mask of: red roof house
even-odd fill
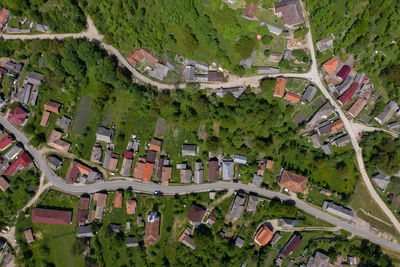
[[[159,152],[161,151],[161,149],[163,141],[155,138],[154,137],[151,141],[150,145],[149,150],[151,150]]]
[[[249,18],[254,18],[257,7],[257,4],[253,3],[249,4],[245,4],[247,5],[245,7],[242,15]]]
[[[299,0],[283,0],[280,2],[274,2],[274,10],[275,14],[280,15],[281,15],[285,25],[291,26],[299,24],[304,22],[304,18],[302,13],[302,9]]]
[[[343,105],[344,105],[349,102],[350,102],[355,93],[358,88],[358,83],[354,82],[353,83],[348,90],[347,89],[343,95],[339,97],[338,101]]]
[[[0,142],[0,151],[1,151],[9,147],[9,146],[13,141],[10,137],[9,135],[5,136]]]
[[[10,111],[9,116],[9,121],[15,125],[20,126],[24,124],[27,118],[29,113],[20,107],[16,107],[14,110]]]
[[[8,176],[12,176],[18,167],[22,166],[23,167],[27,167],[30,162],[32,161],[30,157],[24,152],[8,167],[5,173]]]
[[[124,158],[128,159],[132,159],[133,157],[133,152],[131,151],[126,150],[124,153]]]
[[[40,208],[36,208],[32,209],[32,222],[39,223],[55,224],[62,225],[68,225],[71,223],[72,217],[72,212],[70,211],[65,211],[48,209]]]
[[[302,243],[302,239],[300,239],[300,237],[294,234],[287,244],[280,255],[284,260],[286,258],[298,249]]]
[[[7,9],[3,8],[0,12],[0,30],[2,30],[7,23],[8,21],[9,15],[9,11]]]
[[[143,175],[143,180],[146,181],[150,181],[153,173],[154,163],[152,163],[146,162],[145,165]]]
[[[261,246],[264,246],[268,244],[272,238],[274,234],[267,226],[262,226],[258,231],[255,236],[255,242]]]
[[[304,193],[305,189],[306,189],[306,185],[308,181],[308,178],[291,172],[284,170],[282,173],[280,181],[280,186],[286,188],[291,191],[295,192]]]
[[[194,224],[200,224],[205,216],[206,210],[202,208],[195,205],[192,205],[188,212],[187,217],[193,225]]]
[[[345,64],[337,74],[338,79],[339,77],[343,82],[346,79],[351,70],[350,66],[346,65]]]
[[[121,191],[116,191],[116,193],[114,203],[114,207],[117,208],[122,208],[123,195]]]

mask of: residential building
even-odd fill
[[[255,236],[254,240],[258,245],[263,246],[267,245],[271,240],[274,234],[273,233],[266,225],[260,227]]]
[[[256,57],[256,50],[252,50],[254,51],[252,52],[249,58],[240,60],[240,65],[246,68],[251,68]]]
[[[286,78],[282,77],[278,77],[276,80],[276,84],[274,90],[273,96],[282,98],[284,95],[286,83]]]
[[[316,112],[308,123],[309,125],[313,126],[315,125],[320,121],[327,118],[331,115],[334,114],[335,111],[331,104],[329,102],[325,104]]]
[[[355,82],[353,82],[349,89],[346,90],[343,95],[341,95],[338,99],[339,103],[343,104],[341,105],[346,105],[344,104],[349,103],[357,90],[359,85]]]
[[[380,172],[379,173],[373,176],[372,179],[373,183],[384,192],[385,191],[387,187],[390,182],[390,176],[384,173]]]
[[[323,142],[319,134],[316,133],[312,135],[311,134],[310,139],[312,143],[314,148],[319,148],[323,146]]]
[[[72,220],[72,212],[70,211],[55,210],[51,209],[39,208],[33,208],[32,211],[32,222],[37,223],[55,224],[62,225],[70,225]]]
[[[293,219],[290,219],[284,218],[280,220],[281,222],[281,226],[285,228],[294,228],[297,224],[297,220]]]
[[[287,170],[283,170],[280,180],[280,186],[285,188],[293,192],[304,193],[305,189],[306,189],[306,185],[308,181],[308,178],[288,171]]]
[[[279,255],[284,259],[285,259],[298,249],[301,245],[303,241],[302,240],[299,235],[294,234],[288,242],[282,251],[283,252]]]
[[[245,242],[244,239],[243,239],[239,237],[237,237],[235,241],[235,246],[239,248],[242,248]]]
[[[267,67],[263,66],[260,66],[256,67],[258,71],[258,74],[276,74],[280,73],[280,69],[279,68]]]
[[[32,230],[33,229],[28,229],[24,231],[24,233],[27,243],[30,244],[34,242],[35,240]]]
[[[153,163],[155,163],[157,153],[156,152],[156,151],[149,150],[147,153],[146,160],[146,162]]]
[[[223,82],[224,80],[224,73],[222,72],[213,71],[209,71],[208,74],[208,82]]]
[[[340,119],[334,121],[330,124],[331,126],[331,132],[333,133],[337,133],[344,128],[344,124],[342,120]]]
[[[316,251],[314,255],[314,256],[309,257],[308,261],[307,262],[307,267],[327,267],[329,264],[330,259],[329,256],[324,253],[323,253],[320,251]]]
[[[234,161],[233,159],[234,163],[236,163],[246,165],[247,163],[247,157],[240,155],[236,155],[238,154],[234,155]]]
[[[49,140],[48,138],[47,145],[48,145],[56,149],[66,153],[68,152],[71,145],[70,143],[63,140],[61,140],[62,136],[62,132],[56,131],[58,130],[53,130],[50,135]]]
[[[53,112],[54,113],[59,114],[61,106],[63,105],[57,102],[51,101],[49,100],[44,103],[44,110],[49,112]]]
[[[252,182],[252,186],[253,185],[260,188],[262,185],[263,180],[263,176],[255,174],[254,175]]]
[[[182,149],[181,156],[196,156],[197,152],[197,146],[195,145],[182,145]]]
[[[8,189],[10,188],[9,182],[7,181],[5,176],[0,176],[0,189],[4,192]]]
[[[23,126],[25,123],[29,113],[25,110],[22,108],[18,106],[13,110],[10,111],[8,117],[9,121],[15,125],[18,126]]]
[[[208,163],[208,181],[215,181],[219,179],[219,164],[218,159],[211,159]]]
[[[180,235],[179,239],[179,243],[180,242],[193,250],[197,249],[196,248],[196,246],[193,240],[190,236],[191,231],[188,231],[187,229]]]
[[[150,181],[153,174],[154,164],[155,163],[146,162],[145,165],[143,173],[143,181],[145,181],[149,182]]]
[[[90,198],[87,196],[81,196],[79,200],[77,215],[76,219],[78,225],[82,225],[86,224],[89,218],[89,214]]]
[[[137,161],[135,166],[134,171],[133,177],[139,179],[143,179],[143,176],[146,163],[144,157],[140,157]]]
[[[117,190],[115,194],[114,207],[115,208],[122,208],[123,196],[123,192],[119,190]]]
[[[121,225],[119,224],[112,224],[114,223],[110,224],[110,230],[115,233],[120,233],[121,229]]]
[[[126,150],[124,153],[124,155],[121,170],[120,172],[122,176],[130,176],[132,171],[133,156],[133,152],[131,151]]]
[[[21,33],[22,34],[28,34],[30,33],[30,29],[24,29],[17,27],[13,27],[7,26],[6,30],[7,34]]]
[[[5,9],[7,8],[2,8],[2,10],[0,12],[0,31],[2,31],[7,24],[9,19],[9,10]]]
[[[40,23],[39,22],[36,26],[36,30],[42,32],[48,32],[48,25]]]
[[[204,170],[202,162],[195,162],[194,180],[194,183],[199,184],[204,182]]]
[[[186,82],[195,81],[195,67],[190,65],[186,65],[188,66],[185,66],[184,73],[184,79]]]
[[[366,78],[366,77],[365,73],[357,73],[356,77],[355,77],[354,81],[358,83],[360,87],[362,86]]]
[[[99,127],[96,133],[96,141],[99,141],[107,143],[112,143],[112,141],[114,133],[114,129],[112,129],[101,126],[102,127]]]
[[[344,94],[350,87],[353,84],[354,78],[350,76],[346,76],[348,77],[341,83],[337,86],[335,87],[334,91],[336,91],[337,95],[340,96]]]
[[[282,60],[283,56],[281,53],[274,52],[270,52],[270,54],[267,60],[268,61],[275,63],[279,63]]]
[[[286,92],[285,97],[285,99],[294,103],[298,103],[300,101],[301,97],[298,95],[291,92]]]
[[[12,163],[6,170],[5,173],[7,176],[11,176],[15,174],[16,170],[22,168],[26,168],[32,161],[29,155],[24,152],[14,161]]]
[[[127,247],[138,247],[139,245],[139,244],[136,239],[136,237],[132,236],[128,236],[126,239],[126,243]]]
[[[310,85],[308,85],[301,97],[301,100],[305,101],[309,103],[311,102],[315,95],[317,91],[317,90],[314,86]]]
[[[94,198],[94,199],[96,202],[96,206],[99,207],[105,208],[106,207],[107,197],[108,197],[106,193],[95,193]]]
[[[5,150],[14,142],[14,138],[10,135],[6,135],[8,136],[2,137],[4,138],[0,140],[0,151],[4,151]]]
[[[263,21],[261,20],[259,25],[261,26],[266,25],[270,33],[277,35],[280,35],[282,31],[282,28],[274,24],[270,23],[266,21]]]
[[[140,49],[135,48],[127,58],[127,60],[131,65],[135,67],[137,63],[141,63],[144,65],[149,65],[154,66],[156,63],[160,62],[159,58],[154,55],[148,50],[144,48]]]
[[[326,51],[331,48],[333,48],[333,43],[335,39],[334,35],[332,33],[331,35],[327,37],[316,42],[317,49],[322,53]]]
[[[148,75],[151,77],[162,81],[163,80],[168,76],[170,68],[162,63],[158,62],[151,66],[151,70],[148,71]]]
[[[110,161],[113,150],[111,148],[107,148],[107,150],[106,150],[103,162],[103,166],[106,168],[108,168]]]
[[[336,75],[341,81],[344,81],[347,77],[349,74],[351,70],[350,66],[346,65],[344,65],[341,69]]]
[[[279,231],[275,233],[270,242],[271,242],[271,245],[275,245],[281,238],[282,235],[281,235]]]
[[[31,72],[26,76],[25,81],[26,79],[26,83],[34,85],[39,85],[41,84],[44,77],[44,75],[36,72]]]
[[[398,121],[396,122],[390,123],[388,124],[388,128],[391,130],[399,130],[400,128],[400,122]]]
[[[136,200],[127,200],[126,203],[127,213],[128,215],[132,215],[136,213],[136,209],[137,205]]]
[[[145,235],[144,239],[148,245],[153,245],[158,241],[159,237],[160,221],[160,217],[157,212],[158,211],[151,211],[148,216],[146,221],[145,230]]]
[[[229,160],[223,160],[222,163],[222,179],[225,180],[232,180],[234,177],[234,166],[233,161]]]
[[[255,195],[249,195],[248,201],[246,209],[247,214],[248,213],[255,213],[257,210],[258,203],[261,201],[260,198]]]
[[[393,101],[390,101],[381,113],[380,112],[376,118],[375,116],[375,120],[382,125],[383,124],[385,124],[394,114],[398,108],[398,106],[396,102],[392,100]]]
[[[254,18],[257,7],[257,3],[249,3],[251,4],[246,4],[242,15],[245,17],[247,17],[251,19],[253,19]]]
[[[64,130],[69,130],[71,126],[72,120],[72,119],[65,116],[61,116],[63,117],[57,119],[56,124],[58,127]]]
[[[47,111],[44,111],[40,124],[42,127],[46,127],[50,118],[51,112]]]
[[[9,61],[4,64],[4,68],[5,68],[9,71],[13,71],[17,73],[21,72],[21,71],[23,67],[23,65],[22,64],[11,61]]]
[[[334,73],[338,67],[339,65],[339,61],[334,57],[330,59],[323,64],[322,65],[322,66],[327,73],[330,74]]]
[[[322,151],[323,149],[324,154],[329,155],[334,152],[332,150],[330,143],[326,144],[322,146]]]
[[[94,236],[93,232],[91,230],[90,225],[80,225],[82,226],[78,226],[76,236],[79,238],[89,238]]]
[[[223,88],[218,88],[216,91],[216,95],[219,97],[223,97],[227,94],[230,93],[236,98],[243,94],[243,93],[245,90],[246,89],[242,86],[238,86],[240,87]]]
[[[187,217],[189,220],[191,224],[193,224],[197,225],[201,223],[202,222],[205,215],[206,211],[205,209],[196,205],[192,205],[189,210]]]
[[[150,150],[160,152],[161,150],[163,141],[159,139],[155,138],[153,138],[150,143],[149,151]]]
[[[180,182],[183,183],[190,183],[192,178],[192,170],[190,169],[184,169],[180,170]]]
[[[11,148],[11,149],[7,151],[4,155],[5,158],[10,161],[14,160],[23,150],[22,145],[21,147],[20,143],[18,143],[12,147]]]
[[[350,135],[343,135],[335,139],[332,143],[333,144],[338,147],[343,147],[350,143],[351,141],[350,137],[348,136]]]
[[[235,220],[235,219],[239,219],[242,215],[245,208],[246,195],[242,192],[238,192],[237,191],[236,196],[231,206],[230,210],[228,214]]]
[[[352,219],[354,216],[354,214],[352,210],[348,208],[346,208],[342,206],[329,201],[324,201],[322,208],[323,209],[331,213],[343,218],[347,220],[352,220]]]
[[[357,116],[362,110],[365,106],[366,106],[367,102],[366,100],[362,98],[358,98],[353,104],[348,111],[348,112],[353,118],[357,117]]]
[[[215,223],[216,223],[217,218],[214,212],[215,211],[211,211],[209,214],[208,218],[206,222],[207,225],[211,226]]]
[[[108,166],[105,168],[107,168],[112,171],[116,171],[117,169],[119,159],[119,155],[114,153],[112,153],[110,157]]]
[[[292,55],[292,51],[290,50],[285,50],[283,57],[283,60],[290,62],[291,57]]]
[[[281,16],[285,25],[289,27],[303,23],[304,23],[304,18],[302,13],[302,9],[299,0],[283,0],[279,2],[274,2],[274,12],[276,15]]]
[[[191,65],[200,70],[203,72],[208,72],[209,67],[210,66],[205,63],[185,58],[184,60],[184,64],[187,65]]]
[[[267,160],[266,164],[266,168],[268,169],[272,169],[274,165],[274,161],[272,160]]]
[[[327,135],[325,134],[330,134],[332,131],[331,127],[331,123],[327,122],[324,122],[324,123],[318,126],[317,131],[320,136]]]
[[[161,184],[164,185],[168,185],[170,178],[171,180],[172,172],[172,166],[163,166],[162,170],[161,179]]]
[[[95,163],[100,164],[103,152],[101,144],[97,143],[95,143],[94,147],[93,145],[90,161]]]

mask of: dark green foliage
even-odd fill
[[[262,38],[262,43],[266,45],[270,43],[272,40],[273,39],[272,36],[266,35],[265,34]]]
[[[294,38],[299,39],[303,39],[308,32],[308,28],[304,27],[297,29],[294,33]]]
[[[292,50],[292,55],[296,57],[297,59],[306,63],[309,62],[310,59],[306,51],[302,49]]]
[[[267,59],[270,55],[270,50],[266,49],[264,52],[264,55]]]
[[[246,36],[242,37],[236,42],[235,47],[235,51],[239,54],[242,59],[246,59],[246,58],[250,57],[251,54],[255,46],[255,42],[254,39],[253,39]]]

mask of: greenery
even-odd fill
[[[270,43],[272,40],[273,39],[272,36],[266,35],[265,34],[262,38],[262,43],[266,45],[270,44]]]
[[[294,33],[294,38],[299,39],[304,39],[305,36],[308,32],[308,28],[304,27],[297,29]]]

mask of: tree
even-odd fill
[[[271,44],[269,43],[272,41],[273,37],[268,35],[264,35],[262,38],[262,43],[265,45]]]
[[[264,52],[264,56],[267,58],[269,58],[270,54],[270,50],[268,49],[267,48]]]
[[[242,59],[246,59],[246,58],[250,57],[251,54],[255,46],[255,40],[247,36],[243,36],[245,37],[242,37],[236,42],[235,47],[235,51],[239,54]]]
[[[304,27],[297,29],[294,33],[294,38],[299,39],[304,39],[305,36],[308,32],[308,28]]]

